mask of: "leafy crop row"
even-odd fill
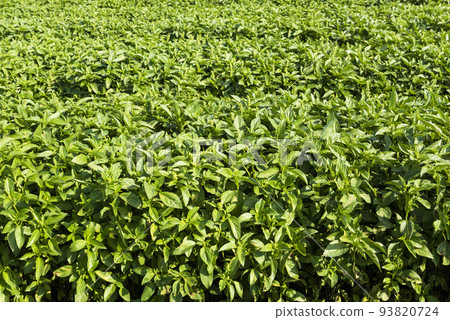
[[[305,1],[231,1],[137,0],[105,1],[4,0],[0,5],[0,297],[4,301],[395,301],[444,301],[450,298],[448,276],[450,261],[450,99],[450,6],[444,1]]]

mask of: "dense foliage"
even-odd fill
[[[450,101],[450,5],[445,1],[283,1],[93,0],[89,1],[5,0],[0,5],[0,299],[6,301],[347,301],[444,301],[449,299],[450,243]],[[142,152],[153,160],[149,165],[134,155]],[[294,141],[281,150],[282,141]]]

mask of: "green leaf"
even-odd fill
[[[396,90],[394,89],[393,88],[390,94],[389,101],[389,106],[390,108],[394,108],[396,105],[398,100],[398,96]]]
[[[113,277],[109,271],[108,273],[98,270],[96,270],[95,273],[98,277],[107,282],[115,284],[117,282]]]
[[[233,171],[229,168],[219,168],[221,169],[217,169],[215,172],[223,176],[228,179],[232,179],[233,177]]]
[[[94,239],[91,239],[90,242],[91,245],[98,249],[107,249],[107,247],[100,242]]]
[[[332,288],[337,284],[338,280],[338,276],[336,272],[333,272],[329,274],[330,283]]]
[[[149,282],[153,279],[155,275],[155,271],[151,269],[147,271],[141,283],[141,285],[143,285]]]
[[[375,264],[376,264],[379,269],[381,269],[381,266],[377,254],[376,256],[376,251],[372,250],[374,249],[367,246],[366,246],[364,247],[363,248],[363,252],[365,252]]]
[[[56,215],[49,216],[46,220],[46,224],[50,226],[51,226],[59,222],[64,219],[67,215],[68,214],[63,212]]]
[[[404,235],[409,239],[413,233],[414,229],[414,224],[412,221],[408,220],[402,220],[400,223],[400,231],[402,235]]]
[[[200,250],[200,256],[203,262],[207,265],[211,264],[212,262],[213,257],[212,256],[212,252],[210,247],[202,247]]]
[[[108,77],[107,79],[106,77],[105,84],[106,88],[109,89],[111,85],[112,81],[112,79]]]
[[[94,82],[90,83],[89,84],[89,85],[92,91],[97,94],[99,93],[98,87],[96,83]]]
[[[429,201],[420,197],[418,197],[417,200],[418,201],[427,209],[430,209],[431,207],[431,205]]]
[[[183,186],[185,187],[179,188],[181,189],[182,197],[183,202],[185,206],[188,206],[190,199],[190,192],[188,188],[189,187]]]
[[[237,281],[234,281],[234,285],[236,289],[236,291],[241,298],[243,298],[243,296],[244,292],[243,287],[241,283]]]
[[[200,270],[200,279],[202,283],[207,289],[212,285],[213,281],[214,278],[212,273],[208,273],[207,268],[207,267],[203,265]]]
[[[322,133],[320,139],[326,140],[327,138],[331,137],[331,135],[338,132],[340,128],[339,122],[333,115],[329,120],[327,124],[324,128]]]
[[[235,288],[233,284],[229,283],[227,283],[228,295],[228,297],[229,301],[233,301],[235,294]]]
[[[111,284],[105,288],[104,295],[104,300],[105,302],[109,301],[109,300],[116,290],[116,286],[115,284]]]
[[[150,284],[145,286],[143,292],[141,296],[141,301],[145,301],[149,300],[156,290],[156,285],[152,283]]]
[[[54,274],[59,277],[67,277],[71,275],[72,275],[74,269],[72,265],[68,265],[61,267],[54,271]]]
[[[25,239],[23,231],[23,227],[19,226],[15,228],[15,238],[17,246],[20,249],[24,245],[25,241]]]
[[[415,251],[418,255],[431,259],[433,259],[433,255],[429,249],[425,246],[420,247],[422,248],[416,248]]]
[[[39,240],[40,236],[41,233],[39,229],[35,229],[29,239],[26,246],[27,248],[31,246]]]
[[[76,288],[75,301],[78,302],[86,302],[88,299],[88,294],[86,291],[86,285],[85,281],[81,278],[78,278],[77,282],[76,283]]]
[[[6,178],[4,184],[4,188],[7,195],[10,196],[13,194],[14,190],[14,185],[13,181],[9,178]]]
[[[245,123],[242,117],[243,116],[237,115],[236,114],[234,121],[234,126],[235,128],[238,132],[242,130],[241,129],[245,127]]]
[[[165,264],[166,263],[169,261],[170,255],[170,251],[168,247],[164,247],[163,252]]]
[[[119,294],[124,300],[125,301],[129,302],[131,300],[130,295],[130,293],[128,289],[123,287],[119,289]]]
[[[295,243],[295,247],[301,255],[306,256],[307,252],[305,247],[304,244],[298,241]]]
[[[252,286],[257,282],[258,276],[258,274],[253,268],[250,272],[249,278],[249,282],[250,286]]]
[[[343,208],[347,208],[348,207],[353,206],[357,203],[357,199],[355,195],[353,194],[345,194],[340,200],[340,201],[342,204]]]
[[[378,243],[371,240],[372,239],[366,238],[362,238],[361,241],[365,243],[366,246],[372,250],[373,250],[374,253],[386,253],[385,249]]]
[[[324,251],[323,255],[329,257],[337,257],[342,255],[346,253],[349,249],[346,244],[337,242],[338,241],[332,241],[332,242],[328,244]]]
[[[237,256],[239,261],[242,267],[243,266],[245,265],[246,256],[245,249],[242,245],[237,247]]]
[[[149,200],[152,200],[154,197],[156,193],[156,187],[152,184],[148,183],[150,182],[145,181],[144,184],[144,189],[147,196]]]
[[[406,277],[407,280],[411,281],[415,281],[420,282],[422,281],[420,276],[415,271],[411,270],[404,270],[402,273],[403,276]]]
[[[229,191],[225,191],[221,196],[221,201],[222,205],[223,205],[229,202],[237,195],[238,191],[236,190],[227,190]]]
[[[279,169],[276,167],[272,167],[260,173],[258,173],[257,178],[262,179],[268,179],[272,177],[279,172]]]
[[[122,193],[120,194],[120,198],[126,202],[129,205],[135,208],[139,209],[141,206],[142,205],[140,200],[138,196],[135,193],[131,192],[125,192],[127,193]]]
[[[298,279],[299,275],[299,271],[297,266],[295,262],[291,260],[287,260],[285,263],[285,267],[288,274],[292,279]]]
[[[4,269],[2,273],[2,277],[3,279],[7,284],[10,288],[12,293],[16,296],[20,296],[21,293],[20,292],[17,287],[17,284],[14,282],[12,277],[11,276],[11,271],[6,269]]]
[[[79,165],[84,165],[88,163],[87,157],[83,154],[81,154],[77,156],[72,159],[72,162]]]
[[[69,250],[72,252],[74,252],[78,251],[82,249],[86,246],[86,241],[84,240],[75,240],[70,246]]]
[[[437,247],[437,252],[438,254],[443,256],[443,265],[445,266],[450,265],[450,244],[444,241],[445,242],[441,242]]]
[[[236,239],[240,239],[241,235],[241,229],[240,222],[238,218],[234,216],[232,216],[228,218],[228,219],[232,232],[235,238]]]
[[[36,155],[37,158],[44,157],[42,158],[47,158],[53,155],[55,153],[49,150],[46,151],[42,152]]]
[[[52,239],[48,239],[48,241],[49,253],[54,256],[61,256],[62,254],[62,253],[59,247],[55,238],[50,238]]]
[[[379,208],[376,213],[377,213],[377,217],[378,216],[381,218],[390,219],[392,214],[390,208],[382,207],[383,208]]]
[[[36,279],[38,282],[40,278],[43,274],[44,270],[44,261],[41,257],[37,257],[36,259],[35,266],[35,273]]]
[[[96,258],[94,253],[90,251],[88,251],[87,254],[87,269],[88,271],[92,271],[92,270],[95,266]]]
[[[182,203],[180,199],[175,193],[169,192],[160,192],[159,195],[161,200],[166,206],[179,209],[182,209]]]
[[[16,241],[15,232],[10,232],[8,235],[8,243],[10,247],[13,252],[18,252],[20,250],[17,245]]]
[[[307,184],[308,184],[308,180],[306,174],[302,171],[296,168],[290,168],[289,167],[288,172],[300,178]]]
[[[190,240],[184,240],[181,244],[181,245],[176,248],[173,252],[173,255],[180,255],[185,253],[193,248],[196,244],[194,241]]]
[[[236,244],[233,242],[228,242],[219,249],[219,252],[224,251],[231,250],[235,248],[236,248]]]
[[[409,252],[415,257],[416,257],[415,247],[414,246],[411,240],[405,240],[403,241]]]

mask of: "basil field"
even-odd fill
[[[0,301],[450,301],[450,3],[446,1],[366,0],[240,0],[85,0],[2,0],[0,10]]]

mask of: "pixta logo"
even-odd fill
[[[300,166],[306,162],[313,162],[323,166],[323,161],[315,144],[312,140],[288,139],[279,139],[261,138],[252,140],[194,138],[183,145],[188,145],[190,155],[184,161],[197,165],[203,162],[221,162],[230,167],[238,164],[266,166],[268,161],[275,164]],[[127,142],[127,150],[128,170],[152,174],[157,167],[169,167],[175,164],[173,157],[182,154],[186,156],[186,149],[182,151],[178,148],[174,148],[174,142],[175,138],[171,138],[167,133],[161,131],[155,133],[147,132],[134,137]]]

